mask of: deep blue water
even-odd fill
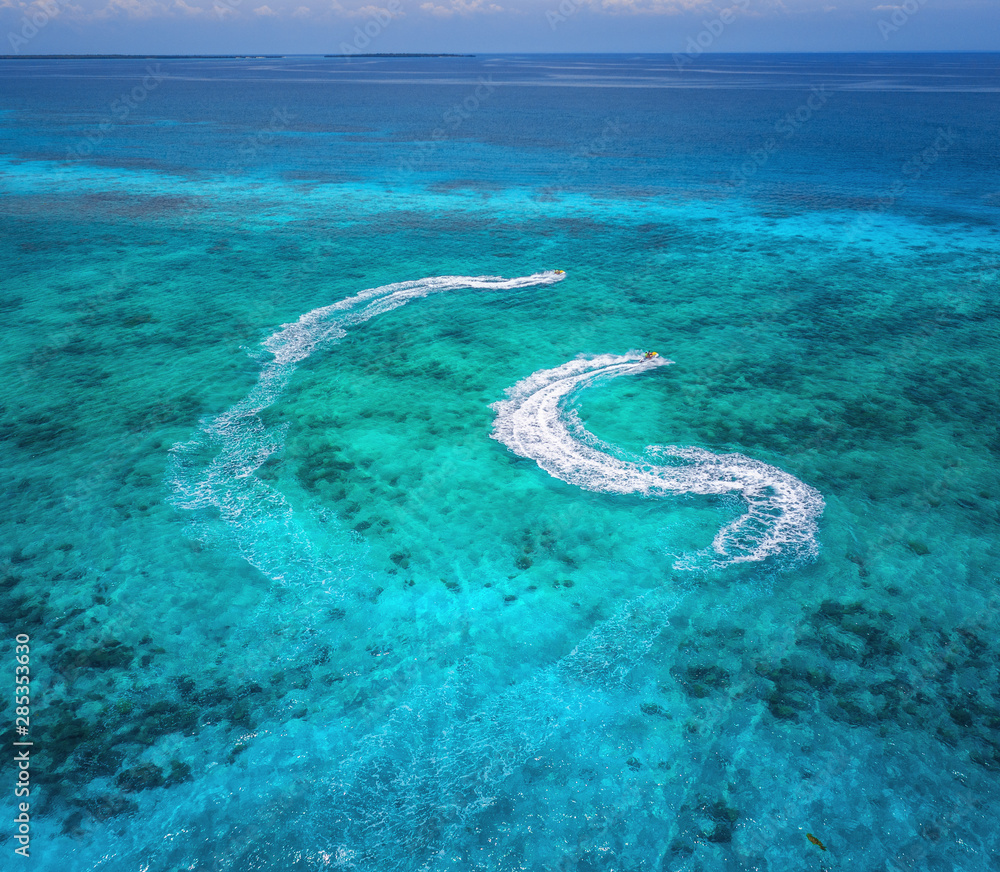
[[[554,55],[429,59],[0,60],[0,233],[3,384],[0,388],[0,615],[12,654],[16,633],[31,636],[32,858],[44,870],[580,870],[1000,870],[1000,574],[997,569],[1000,435],[1000,55],[718,55],[679,65],[671,56]],[[15,816],[13,788],[2,792],[6,821]]]

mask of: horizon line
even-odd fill
[[[541,56],[563,55],[586,56],[658,56],[671,57],[677,52],[655,52],[633,51],[599,52],[575,51],[550,52],[530,51],[478,52],[401,52],[331,54],[320,52],[299,52],[261,53],[257,52],[188,54],[174,53],[61,53],[0,55],[0,60],[85,59],[264,59],[309,58],[337,59],[348,58],[382,59],[427,58],[457,58],[536,55]],[[701,56],[789,55],[887,55],[1000,54],[999,49],[949,49],[903,50],[828,50],[824,51],[802,50],[781,50],[726,52],[703,52]]]

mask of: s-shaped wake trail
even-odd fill
[[[610,355],[576,359],[555,368],[537,371],[508,390],[508,398],[493,405],[496,415],[492,436],[518,455],[532,460],[554,477],[589,491],[613,494],[639,494],[652,497],[688,493],[708,495],[739,494],[747,506],[745,514],[722,527],[712,542],[713,562],[720,564],[761,561],[777,554],[797,562],[815,556],[818,521],[825,504],[819,492],[783,470],[738,453],[716,454],[700,448],[668,445],[648,447],[647,457],[629,458],[587,431],[571,408],[572,400],[583,388],[611,378],[644,373],[673,362],[659,357],[647,359],[639,352],[622,356]],[[697,563],[682,561],[679,566],[693,568]]]

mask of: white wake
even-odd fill
[[[199,513],[199,531],[208,536],[219,527],[211,521],[217,515],[247,561],[276,581],[332,582],[343,570],[336,561],[318,552],[293,518],[292,509],[283,495],[256,476],[255,471],[284,445],[284,428],[267,428],[259,416],[283,394],[299,364],[317,350],[337,342],[353,327],[417,299],[445,291],[463,289],[506,291],[557,283],[565,274],[552,270],[510,279],[493,276],[442,276],[391,284],[366,290],[331,305],[315,309],[283,327],[264,341],[263,348],[269,358],[263,364],[256,384],[245,398],[214,418],[204,420],[193,440],[173,446],[168,478],[176,507]]]
[[[569,406],[577,392],[596,381],[644,372],[672,362],[659,357],[646,360],[639,352],[623,356],[609,355],[574,360],[555,368],[537,372],[508,389],[508,399],[494,404],[496,417],[492,436],[520,456],[531,459],[552,476],[589,491],[652,496],[688,493],[711,495],[739,493],[746,504],[747,512],[721,529],[712,542],[713,559],[719,563],[752,562],[779,555],[802,559],[816,555],[817,522],[825,504],[819,492],[782,470],[738,453],[716,454],[696,447],[652,446],[646,450],[649,457],[661,459],[625,458],[585,430]]]

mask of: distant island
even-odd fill
[[[444,53],[440,54],[428,53],[350,53],[346,54],[328,54],[323,56],[327,58],[342,58],[346,57],[367,58],[436,58],[459,57],[474,57],[477,55],[471,54],[452,54]]]
[[[35,54],[33,55],[0,55],[0,60],[105,59],[154,59],[158,60],[181,59],[281,59],[291,57],[310,57],[310,55],[175,55],[149,54]],[[476,57],[474,54],[395,53],[394,53],[350,53],[346,54],[333,54],[321,55],[325,58],[342,58],[346,57],[365,58],[435,58],[458,57]]]
[[[43,59],[47,60],[56,59],[195,59],[281,59],[287,55],[172,55],[150,54],[38,54],[36,55],[0,55],[0,60],[16,59],[20,60]]]

